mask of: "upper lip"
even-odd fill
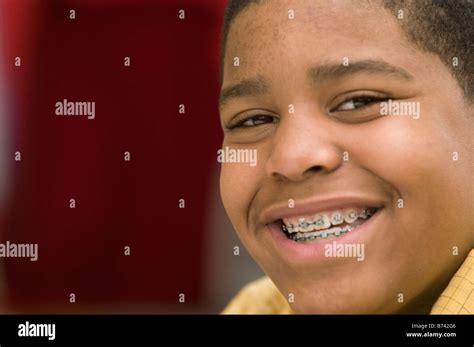
[[[334,210],[340,210],[345,208],[354,207],[362,208],[367,207],[376,208],[378,209],[384,206],[380,199],[370,197],[356,196],[339,196],[337,197],[331,197],[315,199],[299,200],[294,199],[294,208],[290,208],[288,202],[273,205],[263,210],[260,216],[260,222],[265,225],[275,222],[284,218],[289,218],[308,214]]]

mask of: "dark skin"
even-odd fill
[[[258,160],[255,168],[245,164],[222,164],[221,193],[225,208],[242,242],[284,295],[293,294],[295,299],[291,306],[297,313],[427,313],[473,246],[472,173],[471,141],[473,108],[465,99],[459,86],[438,56],[419,50],[407,41],[395,17],[376,6],[366,7],[348,1],[322,2],[292,0],[266,2],[248,7],[235,18],[229,33],[225,57],[220,111],[224,134],[223,146],[257,150]],[[371,225],[355,236],[353,241],[365,245],[365,260],[360,262],[347,258],[328,258],[312,257],[310,252],[293,253],[280,247],[273,237],[266,216],[277,206],[281,212],[292,198],[298,207],[329,198],[337,200],[349,195],[372,201],[381,207],[381,212]],[[380,101],[388,100],[420,102],[420,119],[403,116],[380,116]],[[288,19],[288,9],[295,10],[295,19]],[[345,56],[350,64],[341,69]],[[234,57],[239,57],[240,65],[234,66]],[[453,160],[453,152],[457,152],[460,160]],[[344,160],[344,153],[349,154],[349,160]],[[397,206],[401,198],[404,208]],[[294,114],[288,111],[293,104]]]

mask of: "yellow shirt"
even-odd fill
[[[263,277],[245,286],[231,301],[224,310],[222,314],[291,314],[293,313],[287,301],[268,277]],[[466,259],[451,280],[446,288],[431,309],[431,314],[474,314],[474,250],[471,250]]]

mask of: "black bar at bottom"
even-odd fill
[[[248,315],[244,316],[230,315],[0,315],[0,343],[2,347],[12,344],[28,345],[41,344],[45,345],[83,343],[122,344],[173,343],[196,343],[217,344],[236,343],[276,344],[282,343],[294,345],[298,343],[317,345],[322,344],[367,344],[422,345],[473,346],[473,316],[440,315],[436,316],[408,315],[383,316],[379,315],[302,315],[282,316]]]

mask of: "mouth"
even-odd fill
[[[352,232],[364,224],[369,220],[378,212],[380,208],[368,206],[366,207],[351,207],[340,210],[334,210],[284,218],[275,221],[282,233],[290,240],[299,243],[312,243],[324,240],[336,239],[341,236]]]

